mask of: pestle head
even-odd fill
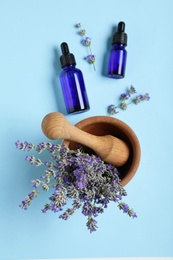
[[[67,122],[67,121],[63,114],[57,112],[53,112],[48,114],[43,118],[41,126],[42,128],[42,130],[46,137],[47,137],[52,140],[58,140],[56,139],[66,138],[64,129]]]

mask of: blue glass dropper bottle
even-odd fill
[[[123,22],[119,22],[117,31],[114,35],[113,37],[112,48],[110,54],[108,68],[108,76],[113,78],[120,79],[125,77],[126,62],[127,56],[127,52],[125,48],[127,44],[127,35],[125,32],[125,23]]]
[[[69,52],[68,44],[64,42],[61,45],[62,54],[60,58],[60,61],[62,69],[63,69],[60,75],[60,80],[65,103],[67,112],[69,114],[73,113],[77,113],[86,111],[90,109],[88,98],[85,86],[83,75],[81,71],[82,70],[77,69],[76,67],[76,63],[75,58],[73,54]]]

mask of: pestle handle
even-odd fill
[[[100,136],[96,136],[81,130],[68,122],[64,115],[58,112],[54,112],[49,114],[48,114],[43,118],[42,125],[42,129],[44,134],[50,139],[55,140],[63,138],[68,140],[77,142],[90,148],[99,156],[106,162],[110,163],[116,166],[121,166],[128,160],[129,154],[129,148],[125,142],[117,138],[110,135]]]

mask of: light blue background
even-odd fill
[[[0,259],[54,258],[85,257],[124,257],[147,256],[173,256],[173,190],[172,186],[173,178],[173,127],[172,122],[173,100],[173,54],[172,50],[173,34],[173,0],[147,0],[143,1],[133,0],[86,1],[30,0],[0,0],[0,116],[1,121],[0,134],[1,140],[0,158],[1,162],[0,179]],[[132,83],[140,94],[147,92],[152,96],[150,102],[144,102],[138,106],[131,105],[126,112],[121,111],[117,116],[131,127],[138,136],[141,146],[142,156],[139,168],[134,178],[126,187],[128,194],[126,201],[138,213],[138,219],[133,220],[120,212],[114,204],[110,205],[103,215],[98,218],[98,231],[92,234],[88,232],[85,226],[86,219],[78,212],[69,220],[65,222],[52,213],[42,215],[41,210],[48,197],[45,193],[34,201],[28,211],[23,211],[17,206],[31,190],[30,179],[41,175],[40,169],[36,169],[25,162],[26,153],[18,151],[13,144],[17,140],[27,140],[37,144],[42,141],[46,141],[40,127],[41,121],[46,114],[53,111],[65,112],[60,85],[58,77],[60,71],[59,60],[60,51],[59,46],[63,40],[69,43],[70,51],[74,53],[77,61],[77,67],[83,71],[91,107],[90,111],[82,114],[66,116],[68,120],[74,124],[85,118],[96,115],[106,115],[107,106],[112,103],[117,104],[119,95],[124,92]],[[122,20],[126,22],[126,31],[129,37],[127,49],[128,55],[126,77],[121,80],[116,80],[105,77],[107,56],[109,53],[113,30],[117,23]],[[80,22],[87,31],[87,35],[92,38],[92,49],[96,57],[96,72],[83,58],[87,53],[87,49],[81,45],[80,38],[74,25]]]

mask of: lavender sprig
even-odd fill
[[[91,48],[91,42],[92,44],[91,38],[86,36],[86,31],[84,28],[83,30],[80,23],[79,23],[77,24],[76,25],[76,26],[79,30],[79,36],[80,34],[83,38],[81,42],[84,46],[88,47],[89,51],[89,55],[86,56],[85,59],[87,62],[93,65],[94,70],[96,70],[95,65],[96,55],[93,54]]]
[[[47,149],[50,155],[50,160],[46,162],[43,162],[33,156],[26,156],[26,160],[31,164],[35,166],[45,166],[44,174],[41,177],[31,181],[34,190],[25,198],[20,205],[21,208],[27,210],[33,199],[37,197],[40,191],[40,189],[45,191],[52,190],[52,194],[49,198],[49,202],[47,202],[41,212],[45,213],[49,210],[55,213],[59,213],[59,218],[66,220],[75,213],[76,210],[80,208],[82,213],[87,219],[86,226],[91,233],[97,230],[97,223],[96,219],[98,215],[103,213],[111,201],[117,203],[119,209],[121,210],[129,216],[133,218],[137,217],[136,213],[126,204],[121,199],[128,194],[127,193],[120,183],[120,176],[114,165],[107,164],[98,157],[94,155],[90,155],[85,153],[80,150],[73,151],[62,145],[56,145],[49,143],[43,142],[36,146],[33,144],[26,142],[21,142],[17,141],[16,146],[18,149],[26,151],[31,151],[31,147],[39,154]],[[72,207],[64,210],[64,206],[68,203],[69,198],[72,203]]]
[[[120,97],[121,102],[117,105],[116,106],[112,104],[108,106],[108,114],[110,115],[114,115],[120,112],[119,111],[118,109],[127,110],[128,105],[132,104],[133,103],[137,105],[138,104],[142,101],[149,101],[150,99],[150,97],[148,93],[146,93],[143,95],[141,95],[141,94],[134,97],[134,98],[130,96],[132,95],[136,93],[137,93],[135,88],[131,85],[127,92],[121,94]],[[130,102],[128,103],[125,101],[130,100]]]

